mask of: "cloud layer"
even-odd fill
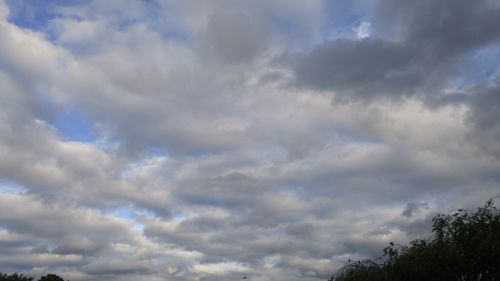
[[[53,272],[72,280],[235,280],[247,275],[250,280],[324,280],[348,259],[377,256],[388,241],[404,242],[428,234],[432,215],[458,207],[475,207],[499,192],[500,146],[500,100],[499,43],[500,5],[494,1],[343,1],[168,1],[95,1],[61,4],[59,0],[35,4],[30,1],[0,1],[0,271],[40,275]]]

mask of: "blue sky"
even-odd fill
[[[50,123],[67,139],[73,141],[88,142],[92,142],[97,140],[96,133],[93,127],[93,122],[84,114],[80,112],[75,108],[70,106],[65,106],[58,115],[56,119]]]
[[[442,0],[408,1],[379,0],[293,1],[280,0],[232,1],[224,0],[20,1],[0,0],[0,245],[0,272],[18,272],[38,276],[52,272],[72,281],[157,280],[199,281],[248,279],[253,280],[325,280],[348,259],[375,258],[390,241],[404,243],[415,238],[428,236],[433,215],[458,208],[475,208],[499,192],[497,172],[500,167],[499,61],[500,55],[500,5],[494,1]]]

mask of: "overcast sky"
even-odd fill
[[[262,281],[323,281],[348,260],[378,256],[390,240],[403,243],[418,237],[428,237],[433,215],[462,207],[478,207],[500,190],[500,1],[496,0],[252,0],[93,0],[0,0],[0,272],[23,272],[37,276],[51,272],[72,280],[107,281],[130,280],[219,281],[248,279]]]

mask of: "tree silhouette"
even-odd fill
[[[32,281],[33,279],[33,277],[21,274],[16,273],[10,274],[6,274],[0,273],[0,281]]]
[[[418,239],[411,242],[409,246],[397,246],[391,242],[388,247],[383,250],[382,262],[378,263],[371,260],[349,262],[332,277],[330,281],[417,281],[424,280],[481,281],[500,280],[500,212],[494,205],[494,197],[486,202],[485,206],[474,211],[460,209],[450,214],[440,214],[433,218],[432,238],[428,240]]]
[[[31,276],[15,273],[9,274],[4,274],[0,272],[0,281],[33,281],[34,278]],[[49,274],[41,277],[38,281],[64,281],[64,279],[54,274]]]
[[[63,281],[65,280],[60,277],[54,274],[49,274],[47,275],[42,277],[37,281]]]

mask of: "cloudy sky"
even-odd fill
[[[202,0],[0,0],[0,272],[24,272],[36,276],[53,272],[73,281],[156,280],[192,281],[239,280],[246,275],[251,280],[323,281],[347,260],[378,256],[388,241],[402,242],[428,235],[433,215],[460,207],[477,207],[500,190],[500,0],[296,0],[256,0],[252,1]]]

